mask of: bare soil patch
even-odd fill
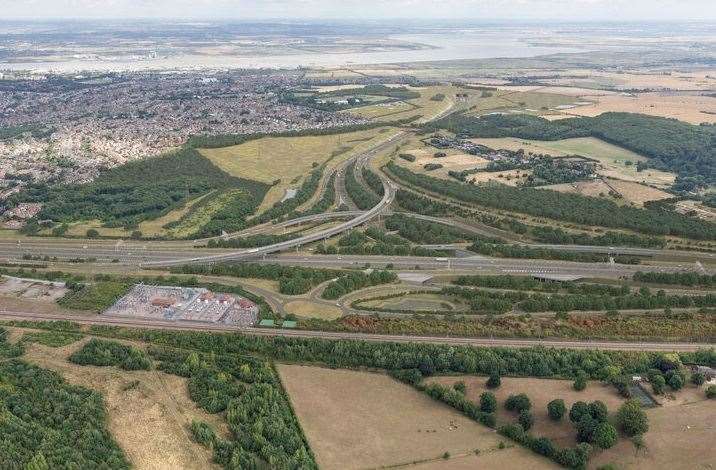
[[[45,300],[37,300],[0,295],[0,310],[22,312],[28,312],[48,314],[64,314],[69,317],[73,315],[88,315],[88,312],[79,311],[64,309],[54,302]]]
[[[187,394],[186,379],[154,371],[125,371],[112,367],[79,366],[66,361],[69,355],[84,344],[85,340],[62,348],[50,348],[37,344],[29,344],[24,359],[41,367],[53,370],[59,373],[70,383],[98,390],[104,397],[108,414],[108,428],[135,468],[150,470],[194,469],[199,470],[221,468],[211,462],[211,452],[191,440],[187,426],[195,419],[209,422],[221,436],[229,432],[219,415],[210,415],[197,408]]]
[[[446,451],[453,455],[466,455],[479,449],[481,455],[490,455],[502,439],[495,431],[468,419],[446,405],[436,402],[425,395],[382,374],[292,365],[279,365],[278,369],[285,387],[320,467],[327,469],[371,468],[411,463],[415,461],[438,459],[421,468],[444,468],[445,462],[438,458]],[[533,455],[534,466],[529,465],[523,468],[539,468],[544,459]],[[506,458],[502,468],[514,468]],[[501,455],[509,456],[508,452],[496,451]],[[483,468],[500,468],[489,466]]]

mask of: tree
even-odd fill
[[[705,393],[707,398],[710,399],[716,399],[716,385],[711,385],[706,388],[706,389]]]
[[[480,408],[482,412],[489,413],[493,413],[497,408],[497,402],[496,398],[494,394],[490,392],[485,392],[480,395]]]
[[[531,408],[531,404],[530,400],[528,396],[524,394],[519,394],[517,395],[510,395],[505,403],[505,408],[510,411],[520,412],[524,410],[528,410]]]
[[[645,443],[643,439],[643,435],[639,434],[632,437],[632,442],[635,448],[635,454],[638,454],[639,450],[643,449],[645,447]]]
[[[95,229],[90,229],[86,231],[86,237],[89,238],[97,238],[100,236],[99,232]]]
[[[675,370],[669,370],[666,374],[666,382],[673,390],[677,391],[681,389],[684,385],[684,381],[679,371]]]
[[[582,401],[576,401],[572,406],[570,410],[569,417],[571,422],[575,423],[579,422],[583,415],[590,415],[589,407],[588,404]]]
[[[460,382],[456,382],[453,386],[453,389],[463,394],[465,394],[466,390],[466,386],[464,382],[462,381],[458,381]]]
[[[550,418],[554,421],[560,421],[563,417],[566,412],[566,408],[564,400],[560,399],[556,399],[549,402],[547,406],[548,414]]]
[[[520,412],[518,418],[519,423],[526,432],[531,428],[534,423],[534,418],[531,412],[525,409]]]
[[[136,230],[131,233],[131,239],[138,240],[142,238],[143,237],[143,233],[140,231]]]
[[[618,409],[616,416],[616,422],[619,427],[626,435],[631,437],[642,434],[648,431],[648,419],[639,402],[635,400],[628,400]]]
[[[665,385],[666,385],[666,381],[663,375],[659,374],[659,375],[655,376],[651,381],[652,388],[654,393],[658,395],[663,394]]]
[[[590,414],[586,413],[581,416],[580,420],[576,423],[577,435],[577,440],[580,442],[586,442],[588,443],[593,441],[594,435],[598,422],[592,418]]]
[[[41,452],[36,453],[32,459],[25,464],[24,470],[49,470],[49,466],[44,456]]]
[[[603,449],[608,449],[615,445],[618,437],[616,428],[611,424],[607,422],[602,422],[597,425],[593,435],[593,443],[597,446]]]
[[[496,388],[500,387],[501,383],[501,379],[499,373],[495,371],[493,371],[490,375],[486,383],[487,387],[490,388]]]
[[[586,378],[584,374],[579,374],[576,378],[573,384],[573,389],[577,391],[581,391],[585,389],[587,385],[587,383]]]
[[[700,372],[696,372],[691,375],[691,381],[694,385],[699,386],[703,385],[705,382],[705,375]]]
[[[592,402],[588,405],[590,414],[596,421],[601,422],[606,422],[608,417],[608,409],[606,405],[601,401],[597,400]]]

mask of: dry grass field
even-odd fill
[[[471,141],[496,149],[518,150],[523,149],[528,152],[549,154],[553,156],[578,155],[591,158],[599,161],[598,173],[607,177],[636,182],[641,182],[659,187],[666,187],[672,185],[676,175],[658,170],[648,169],[641,172],[636,171],[636,162],[648,160],[647,158],[625,149],[594,138],[588,138],[576,138],[557,141],[541,141],[512,138],[500,138],[490,139],[478,138]],[[632,161],[632,165],[625,165],[626,161]]]
[[[547,405],[552,399],[560,398],[564,400],[568,410],[575,401],[590,401],[601,400],[608,406],[610,413],[614,412],[623,401],[614,388],[597,382],[590,382],[586,390],[579,392],[573,390],[571,381],[562,380],[531,378],[503,378],[501,387],[495,390],[488,389],[485,385],[486,377],[435,377],[427,380],[428,383],[437,382],[451,387],[456,381],[463,381],[467,387],[466,396],[471,400],[479,401],[480,394],[486,391],[492,391],[496,396],[498,403],[498,407],[496,415],[498,423],[516,422],[516,414],[504,409],[504,401],[512,394],[527,393],[532,403],[532,411],[536,420],[530,433],[536,435],[549,437],[559,446],[576,446],[576,434],[573,426],[569,419],[565,419],[558,423],[551,421],[547,414]]]
[[[675,400],[663,399],[663,406],[647,410],[650,428],[644,437],[646,448],[637,452],[629,440],[621,440],[611,449],[595,454],[590,463],[590,468],[596,468],[607,463],[614,463],[621,469],[648,470],[662,468],[681,470],[716,468],[716,424],[714,424],[715,409],[713,400],[705,400],[703,388],[688,387],[678,393]]]
[[[609,111],[637,113],[676,119],[694,124],[699,124],[704,122],[716,123],[716,98],[695,94],[681,94],[669,92],[656,92],[652,93],[642,93],[635,95],[628,95],[620,94],[603,96],[596,98],[597,103],[567,110],[563,113],[563,117],[580,116],[596,116]]]
[[[0,310],[27,312],[46,314],[81,315],[88,315],[88,312],[71,310],[60,307],[56,302],[49,300],[22,298],[11,295],[0,295]]]
[[[317,302],[300,300],[296,300],[283,305],[286,311],[291,314],[306,318],[318,318],[328,320],[333,320],[341,317],[342,313],[341,309],[333,305]]]
[[[24,360],[59,373],[70,383],[90,388],[100,392],[104,398],[108,415],[108,429],[134,467],[139,470],[216,469],[221,468],[211,462],[211,451],[192,441],[187,426],[194,420],[202,420],[211,424],[221,436],[229,431],[218,415],[210,415],[197,408],[188,396],[185,379],[155,371],[124,371],[114,367],[78,366],[67,361],[67,357],[84,343],[81,341],[63,348],[51,348],[36,344],[28,345]]]
[[[545,186],[545,188],[561,192],[567,192],[581,194],[586,196],[612,198],[616,202],[623,202],[630,203],[636,206],[643,206],[645,202],[670,198],[672,195],[664,191],[647,186],[639,183],[613,179],[609,179],[605,181],[601,180],[587,181],[583,181],[572,183],[567,183]],[[623,199],[610,197],[610,191],[614,190],[622,195]]]
[[[390,309],[397,310],[406,310],[423,311],[428,313],[434,311],[444,311],[449,310],[456,311],[462,308],[439,294],[415,293],[399,297],[381,300],[377,300],[366,302],[361,304],[362,307]]]
[[[489,466],[484,468],[504,469],[513,468],[509,457],[516,452],[529,452],[522,449],[497,450],[498,443],[504,440],[492,430],[472,421],[446,406],[382,374],[292,365],[278,365],[279,373],[320,467],[326,469],[358,469],[404,465],[409,467],[412,461],[433,460],[419,468],[446,468],[452,461],[445,462],[440,458],[446,451],[455,456],[464,456],[479,449],[481,454],[474,459],[477,464],[485,455]],[[549,462],[535,455],[524,455],[530,466],[524,468],[554,468],[543,464]]]
[[[419,88],[407,87],[412,91],[417,91],[422,96],[411,100],[353,108],[345,111],[345,112],[381,121],[393,121],[411,118],[417,116],[421,116],[416,122],[424,122],[429,120],[450,108],[456,101],[455,93],[460,89],[450,86],[432,86]],[[432,100],[431,98],[439,94],[443,94],[446,97],[441,101]]]
[[[266,196],[258,212],[271,206],[282,199],[287,189],[300,187],[303,180],[310,172],[314,163],[320,164],[330,160],[328,167],[333,168],[339,163],[384,140],[388,139],[393,133],[389,127],[363,131],[332,135],[291,137],[268,137],[250,141],[240,145],[215,149],[203,149],[199,151],[220,168],[229,174],[270,184],[279,178],[281,183],[273,186]]]

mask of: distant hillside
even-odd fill
[[[641,154],[650,159],[649,166],[657,169],[671,171],[679,175],[675,189],[689,190],[699,186],[716,184],[716,125],[693,125],[673,119],[628,113],[605,113],[595,117],[574,118],[552,121],[529,115],[490,115],[477,118],[463,115],[452,116],[430,125],[429,130],[442,128],[472,137],[490,138],[511,137],[539,140],[559,140],[578,137],[595,137]]]

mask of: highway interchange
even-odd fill
[[[146,268],[162,269],[181,265],[247,261],[306,267],[349,268],[389,266],[403,270],[448,271],[493,274],[554,275],[615,279],[628,277],[637,271],[679,272],[698,270],[712,272],[710,264],[716,260],[716,254],[639,248],[571,245],[546,245],[524,244],[529,247],[579,252],[633,255],[679,257],[679,262],[630,265],[612,263],[586,263],[524,259],[491,258],[477,255],[449,257],[319,255],[297,251],[301,247],[337,236],[365,224],[382,215],[389,214],[398,186],[380,172],[385,194],[377,205],[366,211],[352,210],[311,215],[277,223],[266,223],[232,234],[214,237],[228,239],[259,234],[279,228],[297,227],[303,224],[341,221],[326,228],[318,228],[290,240],[258,248],[244,249],[212,249],[204,247],[210,239],[179,241],[130,241],[35,238],[0,239],[0,260],[9,261],[50,259],[51,265],[80,259],[99,268],[110,265],[129,269]],[[576,348],[658,350],[693,350],[705,346],[692,343],[678,344],[543,340],[454,338],[415,336],[394,336],[271,329],[241,330],[253,334],[366,340],[371,341],[410,341],[443,344],[460,344],[521,347],[543,345]],[[355,164],[356,174],[375,156],[397,145],[408,135],[406,131],[399,131],[367,151],[341,164],[335,171],[337,197],[351,209],[356,209],[345,192],[344,179],[350,165]],[[233,330],[225,326],[99,317],[76,319],[87,324],[115,324],[125,326],[220,331]],[[405,214],[412,217],[453,226],[478,235],[494,236],[497,229],[452,218],[439,218],[414,214]],[[49,320],[58,318],[30,312],[0,311],[0,318]],[[435,248],[456,248],[452,246],[436,246]]]

